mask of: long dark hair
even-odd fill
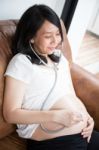
[[[39,64],[39,60],[36,55],[35,55],[31,49],[30,44],[29,46],[29,41],[35,36],[37,32],[40,28],[44,22],[46,20],[47,20],[53,24],[58,27],[60,32],[61,38],[63,41],[63,38],[61,26],[59,17],[57,15],[52,9],[45,5],[33,5],[33,6],[27,9],[22,16],[19,21],[17,26],[13,42],[12,47],[12,51],[13,55],[18,54],[16,53],[21,53],[26,55],[30,57],[27,58],[30,58],[31,62],[34,63]],[[54,55],[54,54],[49,55],[49,56],[53,61],[57,62],[59,61],[59,57]],[[45,57],[44,56],[40,56],[43,60],[44,61],[47,63],[47,61]]]

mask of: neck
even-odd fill
[[[33,45],[34,50],[38,53],[36,54],[46,57],[47,60],[48,56],[49,55],[39,52],[39,50],[35,47],[37,46]]]
[[[47,54],[46,55],[38,52],[39,51],[35,50],[34,46],[30,43],[31,50],[35,53],[34,54],[40,59],[38,60],[42,60],[40,61],[45,63],[43,64],[47,64],[39,57],[41,56],[42,56],[46,57],[47,62],[49,58]],[[39,56],[39,55],[40,55],[40,56]]]

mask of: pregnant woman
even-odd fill
[[[35,5],[31,7],[24,13],[19,21],[14,37],[12,49],[13,57],[8,66],[4,76],[5,76],[6,80],[5,84],[4,103],[3,113],[6,121],[17,125],[17,132],[20,137],[27,139],[27,150],[51,150],[49,149],[56,150],[74,150],[99,149],[98,141],[99,135],[98,133],[94,133],[93,130],[94,123],[92,118],[91,118],[82,102],[77,98],[74,90],[70,74],[69,66],[68,62],[58,47],[64,43],[60,20],[56,14],[52,9],[47,6],[43,5]],[[96,144],[92,141],[93,132],[95,138]],[[93,145],[97,145],[97,148],[93,147]]]

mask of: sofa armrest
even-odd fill
[[[71,63],[70,66],[71,75],[74,87],[76,94],[81,100],[85,105],[89,113],[93,118],[95,122],[95,127],[98,131],[99,129],[99,78],[98,78],[93,74],[87,71],[78,65],[74,63]]]
[[[1,139],[8,135],[14,131],[15,131],[16,126],[15,128],[14,125],[8,124],[4,122],[3,122],[1,123],[0,124],[0,139]]]

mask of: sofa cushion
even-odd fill
[[[15,128],[13,125],[9,124],[7,124],[4,120],[2,113],[3,96],[4,86],[4,76],[3,76],[6,69],[8,63],[12,56],[11,49],[11,42],[13,37],[14,31],[15,33],[16,23],[14,21],[11,20],[7,21],[0,21],[0,138],[1,138],[7,135],[16,129]]]
[[[93,118],[95,122],[95,129],[99,131],[99,80],[98,75],[98,73],[96,78],[96,75],[89,72],[78,65],[74,63],[71,63],[70,67],[71,69],[71,74],[73,82],[74,87],[76,92],[76,95],[79,97],[86,107],[88,111]]]

